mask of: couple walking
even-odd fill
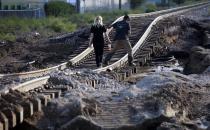
[[[97,67],[102,67],[103,54],[104,48],[104,37],[106,37],[109,43],[108,46],[111,51],[107,54],[103,62],[104,65],[108,65],[108,63],[111,58],[117,50],[123,47],[127,50],[128,54],[128,62],[129,66],[133,66],[134,65],[133,60],[132,48],[130,43],[129,40],[129,35],[131,34],[131,30],[130,25],[129,23],[130,19],[128,15],[125,15],[122,21],[119,21],[111,25],[110,29],[113,28],[117,31],[116,32],[114,39],[114,46],[112,50],[111,49],[111,42],[107,33],[107,30],[103,24],[103,20],[101,16],[97,16],[94,21],[94,23],[91,27],[91,33],[89,45],[90,46],[93,44],[95,55],[96,56],[95,58]]]

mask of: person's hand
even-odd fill
[[[109,43],[108,46],[108,50],[111,50],[111,43]]]

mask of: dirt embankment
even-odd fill
[[[168,20],[169,27],[165,28],[163,26],[163,32],[160,38],[161,39],[160,46],[160,50],[156,52],[158,53],[155,55],[162,56],[173,56],[177,59],[179,60],[179,64],[180,64],[184,67],[184,71],[182,71],[186,74],[198,73],[202,73],[209,65],[208,58],[210,53],[209,52],[210,43],[209,36],[209,31],[208,31],[210,27],[207,23],[209,23],[210,21],[209,19],[204,17],[204,18],[198,21],[182,16],[179,17],[175,17],[167,19],[163,22],[167,23]],[[161,22],[160,25],[161,27]]]

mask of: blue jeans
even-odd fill
[[[109,60],[110,62],[110,60],[117,50],[121,49],[123,46],[124,50],[125,48],[128,54],[128,63],[131,64],[133,63],[133,59],[132,48],[130,43],[129,40],[118,40],[114,41],[114,48],[109,52],[111,53],[108,53],[104,60],[105,65]]]

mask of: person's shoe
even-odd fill
[[[111,72],[112,70],[111,66],[109,69],[108,67],[106,71],[108,72]]]
[[[72,67],[73,65],[73,64],[70,60],[67,64],[67,67]]]
[[[102,68],[103,66],[101,62],[98,67],[98,68]]]
[[[103,64],[103,65],[108,66],[109,64],[109,62],[108,61],[104,61]]]
[[[129,63],[129,66],[136,66],[136,64],[132,62],[133,63]]]

